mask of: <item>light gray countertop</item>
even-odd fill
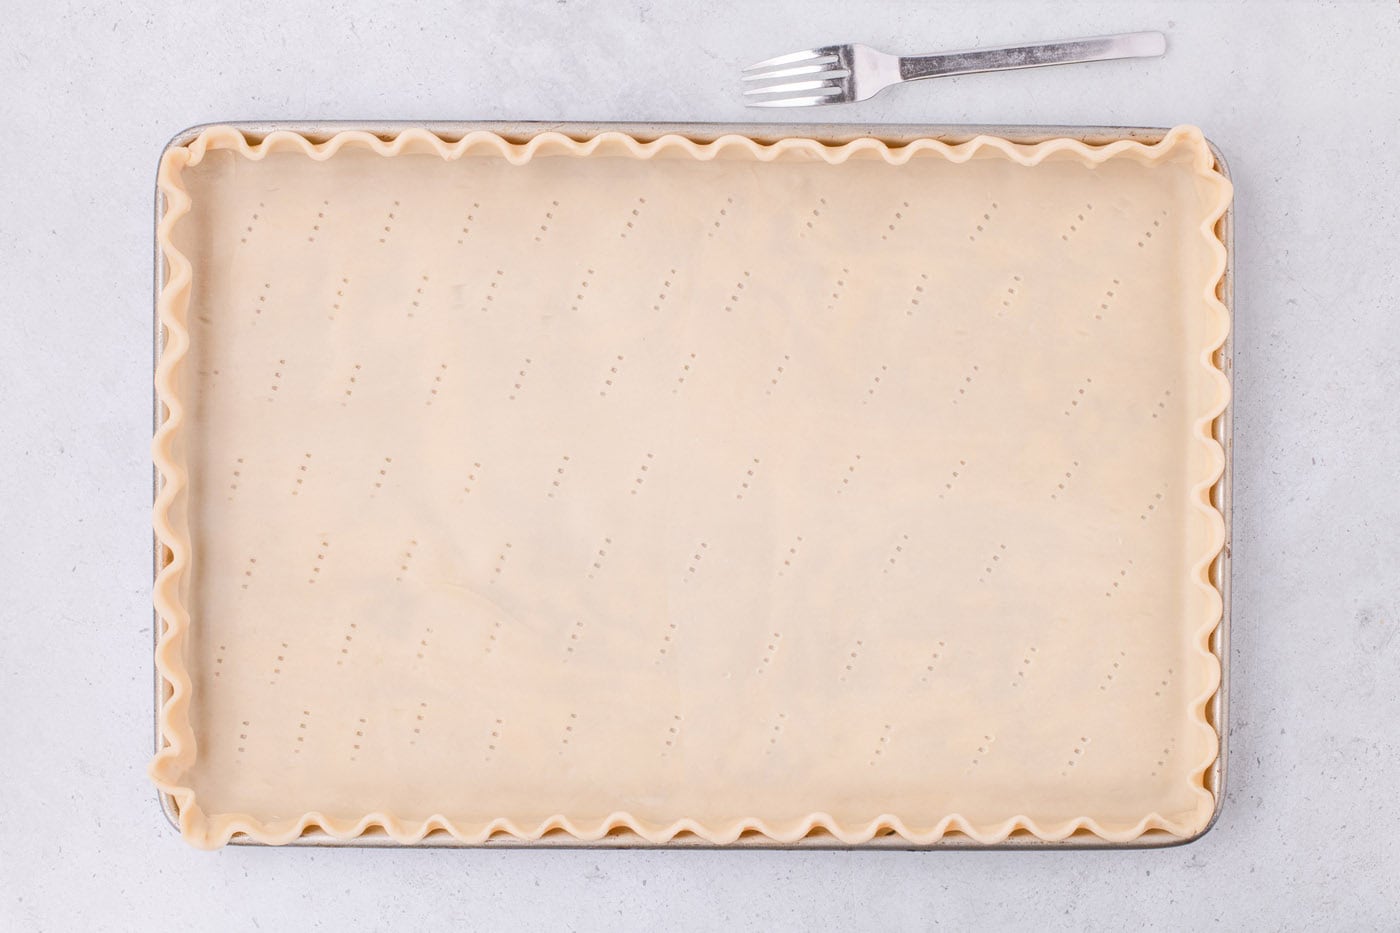
[[[19,4],[0,31],[0,112],[12,138],[0,152],[0,273],[5,286],[0,383],[0,929],[318,929],[524,926],[537,929],[788,928],[1272,929],[1400,927],[1400,267],[1400,7],[1396,2],[841,2],[362,2],[325,3],[303,13],[276,2]],[[845,39],[909,52],[1151,28],[1170,33],[1167,58],[949,79],[894,89],[861,106],[793,112],[793,119],[853,122],[1200,125],[1229,158],[1237,189],[1233,686],[1229,794],[1218,826],[1193,846],[1159,851],[1034,853],[227,850],[193,851],[166,826],[145,773],[150,747],[149,445],[150,207],[156,155],[169,135],[193,122],[261,118],[738,121],[772,117],[740,107],[735,80],[739,65],[804,46]]]

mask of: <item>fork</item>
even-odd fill
[[[743,82],[767,82],[779,79],[802,78],[777,84],[756,83],[743,93],[749,107],[800,107],[866,100],[893,84],[935,77],[1117,59],[1161,56],[1166,50],[1166,38],[1161,32],[1152,31],[916,56],[897,56],[859,44],[832,45],[804,50],[758,62],[743,70]]]

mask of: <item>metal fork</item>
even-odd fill
[[[1118,59],[1162,56],[1167,48],[1163,33],[1150,31],[1126,34],[916,56],[896,56],[859,44],[832,45],[800,51],[759,62],[743,70],[743,82],[763,82],[800,77],[804,80],[753,86],[744,92],[749,107],[799,107],[866,100],[893,84],[934,77]]]

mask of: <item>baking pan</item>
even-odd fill
[[[729,134],[740,134],[765,143],[785,137],[804,137],[835,145],[868,136],[895,145],[926,137],[956,143],[986,134],[1027,145],[1062,136],[1097,145],[1127,138],[1149,144],[1162,140],[1168,130],[1148,127],[879,124],[781,124],[522,122],[431,121],[265,122],[228,123],[254,141],[276,130],[294,131],[318,141],[350,129],[388,137],[413,126],[454,139],[476,130],[492,131],[514,142],[549,130],[584,139],[614,129],[644,141],[673,133],[704,143]],[[1219,739],[1218,755],[1205,776],[1205,785],[1214,798],[1214,812],[1203,830],[1188,838],[1153,829],[1128,843],[1110,843],[1084,830],[1060,841],[1045,841],[1021,830],[999,844],[983,844],[955,832],[930,846],[916,846],[891,831],[854,848],[901,849],[986,849],[1153,848],[1185,844],[1208,832],[1218,818],[1224,799],[1228,750],[1229,630],[1231,615],[1231,493],[1233,454],[1231,407],[1227,406],[1214,425],[1214,435],[1224,449],[1225,467],[1211,494],[1224,520],[1224,544],[1211,569],[1212,580],[1222,595],[1222,615],[1209,643],[1220,665],[1220,683],[1205,712]],[[662,844],[650,843],[629,831],[618,831],[596,841],[583,841],[560,831],[531,842],[508,836],[495,836],[477,847],[846,849],[851,847],[820,831],[793,843],[782,843],[751,833],[720,847],[686,834]],[[1226,269],[1217,289],[1232,324],[1215,362],[1232,382],[1233,344],[1233,203],[1218,222],[1217,232],[1226,248]],[[367,847],[400,845],[378,829],[344,841],[317,830],[300,836],[289,844]],[[194,126],[180,132],[169,141],[165,149],[190,144],[207,126]],[[153,370],[163,348],[164,334],[153,303]],[[416,844],[425,847],[468,847],[444,832]],[[154,249],[154,293],[158,296],[166,275],[162,251]],[[169,794],[158,793],[160,807],[172,825],[177,825],[176,803]],[[157,671],[154,680],[153,706],[156,713],[170,688]],[[153,578],[170,558],[153,535]],[[1217,146],[1210,144],[1219,173],[1229,179],[1229,168]],[[166,413],[153,391],[153,428],[159,426]],[[155,193],[155,224],[159,223],[166,206],[158,188]],[[153,500],[163,480],[153,468]],[[164,743],[157,723],[153,740],[157,751]],[[259,844],[243,836],[234,836],[232,844]],[[159,639],[160,621],[153,615],[153,636]]]

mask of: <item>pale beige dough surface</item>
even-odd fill
[[[317,152],[289,133],[254,151],[226,129],[170,154],[163,170],[171,277],[161,306],[172,335],[158,381],[174,415],[156,442],[166,483],[156,527],[176,558],[158,583],[162,669],[175,687],[153,776],[177,797],[190,841],[215,846],[235,831],[283,842],[311,823],[348,836],[373,821],[406,841],[442,825],[465,840],[502,830],[530,837],[557,825],[588,838],[624,824],[657,841],[685,828],[721,842],[750,827],[789,840],[817,825],[852,843],[887,827],[924,842],[955,829],[992,841],[1019,827],[1054,838],[1084,826],[1115,840],[1155,827],[1188,836],[1207,821],[1214,802],[1201,783],[1217,742],[1201,711],[1219,676],[1204,643],[1221,607],[1203,572],[1222,542],[1221,517],[1203,501],[1223,462],[1207,431],[1228,393],[1210,358],[1227,324],[1214,295],[1223,249],[1210,231],[1229,195],[1198,132],[1186,128],[1155,148],[918,147],[895,158],[872,142],[838,160],[796,143],[776,155],[735,140],[715,152],[676,142],[651,153],[616,137],[586,156],[558,136],[537,141],[533,156],[486,136],[454,147],[411,133],[387,156],[353,135]]]

